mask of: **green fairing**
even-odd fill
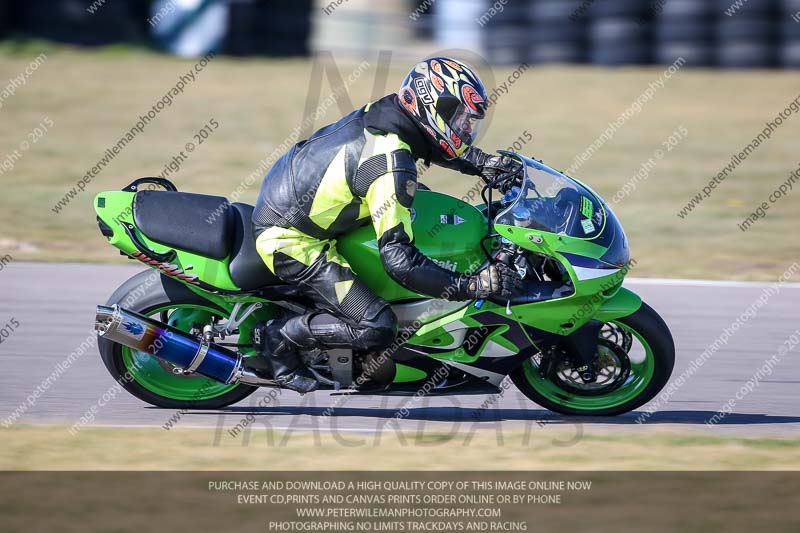
[[[409,383],[423,380],[427,377],[426,373],[418,369],[398,363],[396,366],[396,374],[394,379],[394,383]]]
[[[109,243],[129,255],[136,253],[136,248],[128,235],[123,228],[121,222],[133,223],[132,204],[136,193],[123,191],[109,191],[98,194],[95,200],[95,207],[98,217],[113,230],[113,235],[108,239]],[[239,291],[238,287],[231,280],[228,268],[229,259],[217,260],[181,250],[176,248],[177,256],[169,263],[183,270],[186,265],[192,265],[191,273],[197,275],[199,279],[211,285],[227,291]],[[210,292],[174,276],[171,278],[182,283],[195,293],[227,312],[231,311],[236,303],[263,302],[264,300],[247,293],[222,294]],[[272,319],[277,313],[275,305],[266,305],[251,315],[240,327],[242,337],[248,339],[255,322]],[[172,249],[149,239],[139,231],[139,238],[156,252],[164,252]],[[242,353],[251,355],[255,353],[253,349],[244,349]],[[143,262],[149,266],[154,266]]]
[[[448,352],[435,354],[431,356],[436,359],[468,364],[476,362],[482,355],[482,350],[490,341],[512,353],[518,353],[526,346],[517,346],[501,336],[509,328],[499,320],[495,323],[491,319],[477,320],[470,316],[488,311],[494,311],[500,318],[504,313],[504,308],[495,306],[484,306],[478,309],[471,305],[460,318],[455,319],[449,317],[427,325],[414,337],[408,341],[414,345],[439,347],[446,346],[453,341],[453,337],[444,329],[445,326],[457,320],[466,327],[479,329],[486,326],[500,326],[480,342],[479,348],[474,355],[470,356],[464,346],[460,346]]]
[[[518,156],[532,173],[547,177],[552,176],[573,184],[578,196],[585,237],[579,237],[572,231],[551,231],[539,224],[520,224],[506,217],[514,225],[495,223],[492,228],[504,241],[559,262],[570,282],[550,280],[566,288],[550,298],[507,307],[486,301],[469,303],[457,310],[430,318],[418,317],[421,326],[404,343],[435,360],[471,365],[484,356],[491,343],[493,357],[508,357],[522,352],[533,353],[548,347],[536,346],[527,329],[518,346],[503,336],[510,328],[508,319],[557,336],[567,336],[592,320],[617,324],[642,342],[647,352],[646,360],[634,368],[636,380],[616,394],[596,395],[590,399],[568,398],[548,379],[540,376],[529,359],[519,362],[520,375],[544,397],[556,404],[591,413],[634,400],[652,379],[655,355],[647,341],[638,331],[617,321],[635,315],[643,305],[642,298],[622,287],[623,278],[636,261],[627,261],[627,244],[624,233],[610,210],[590,188],[555,171],[540,162]],[[415,247],[445,268],[464,273],[473,272],[487,262],[480,242],[487,234],[488,222],[482,210],[450,196],[430,191],[418,191],[414,203],[412,227]],[[254,323],[275,317],[279,308],[254,294],[241,291],[232,280],[229,271],[229,258],[215,260],[175,248],[176,256],[169,264],[142,261],[181,283],[216,307],[230,313],[236,303],[262,302],[267,303],[239,326],[240,343],[249,343]],[[403,288],[391,279],[382,267],[374,230],[369,223],[338,238],[337,248],[364,282],[387,301],[397,303],[428,298]],[[137,250],[119,221],[134,224],[131,207],[136,193],[123,191],[102,192],[95,201],[97,215],[113,232],[107,241],[131,257]],[[430,378],[429,373],[404,362],[396,362],[395,384],[419,383]],[[204,309],[178,309],[169,320],[184,331],[194,322],[201,322],[208,311]],[[470,346],[453,333],[480,330],[490,327],[480,338],[480,346]],[[139,239],[155,252],[167,252],[173,249],[153,241],[137,230]],[[561,192],[542,195],[535,190],[537,197],[531,197],[533,202],[557,202]],[[213,292],[175,274],[194,275]],[[496,249],[501,246],[501,239],[486,240],[486,246]],[[508,210],[520,203],[524,195],[524,189]],[[254,355],[254,349],[243,348],[244,355]],[[615,247],[623,253],[610,255],[610,250]]]
[[[594,315],[602,308],[610,318],[617,318],[635,312],[642,300],[629,291],[620,288],[624,277],[631,265],[619,270],[613,270],[607,275],[587,280],[579,280],[574,267],[562,254],[566,253],[598,259],[605,253],[606,249],[585,240],[534,230],[496,224],[495,230],[510,241],[526,249],[553,257],[561,263],[570,275],[576,290],[573,294],[563,298],[517,306],[513,309],[516,319],[526,324],[535,324],[537,328],[554,333],[566,334],[579,328],[593,318],[602,319]],[[628,296],[619,296],[619,304],[616,295],[623,292]],[[572,323],[571,327],[561,326]]]
[[[622,269],[609,269],[609,274],[591,279],[579,279],[574,266],[563,254],[570,254],[600,261],[608,250],[608,246],[601,246],[590,240],[562,234],[495,223],[494,230],[505,239],[525,249],[555,258],[568,272],[575,289],[574,293],[564,298],[545,301],[514,307],[516,319],[527,324],[535,324],[537,328],[554,333],[567,334],[579,328],[592,319],[604,321],[629,315],[636,311],[641,303],[641,298],[626,290],[627,297],[616,298],[624,277],[636,262],[631,260]],[[596,202],[603,202],[591,189],[581,182],[574,180],[592,194]],[[602,316],[595,316],[599,312],[603,312]],[[602,204],[608,215],[607,206]],[[619,239],[625,236],[615,236]]]
[[[133,200],[136,193],[121,191],[101,192],[95,199],[95,209],[98,216],[104,222],[113,230],[113,236],[109,239],[109,243],[129,255],[136,253],[136,248],[122,226],[121,222],[134,223],[132,211]],[[191,265],[192,269],[186,273],[197,275],[202,281],[225,291],[235,291],[240,290],[231,279],[228,267],[229,259],[219,260],[209,258],[179,249],[175,249],[177,257],[169,263],[183,270],[187,265]],[[156,252],[166,252],[173,249],[150,239],[141,232],[137,230],[139,238],[150,248]],[[100,207],[101,202],[104,206]]]
[[[438,263],[442,267],[460,272],[473,272],[483,264],[486,258],[480,247],[479,241],[486,233],[487,221],[478,209],[450,196],[430,191],[418,191],[414,203],[412,228],[415,246],[424,254]],[[354,272],[375,292],[389,302],[423,297],[399,285],[391,279],[383,268],[376,268],[381,262],[375,232],[371,225],[366,225],[337,239],[337,248],[350,264]]]
[[[620,288],[616,295],[602,304],[594,315],[594,319],[604,322],[608,322],[631,315],[640,309],[643,300],[636,294],[625,288]]]
[[[486,233],[486,219],[477,208],[447,195],[428,191],[419,191],[414,206],[416,216],[413,222],[415,243],[425,255],[449,265],[462,272],[473,271],[486,260],[478,242]],[[575,294],[562,298],[515,306],[512,315],[515,320],[548,332],[564,334],[579,328],[599,312],[598,319],[610,320],[635,312],[642,300],[626,289],[604,296],[600,289],[608,289],[610,280],[618,289],[622,279],[615,280],[613,275],[575,283]],[[340,238],[336,245],[356,273],[375,291],[389,301],[423,297],[402,287],[392,280],[383,268],[374,268],[380,261],[374,229],[368,224]],[[497,224],[495,230],[510,241],[524,248],[556,257],[575,278],[572,266],[560,253],[565,252],[600,258],[606,249],[585,240],[539,231]],[[504,307],[487,302],[480,309],[470,306],[424,326],[407,342],[422,346],[447,346],[453,338],[443,327],[458,320],[470,327],[480,327],[483,323],[470,319],[471,315],[491,311],[505,316]],[[131,207],[135,193],[117,191],[101,193],[98,197],[105,197],[105,208],[97,207],[98,216],[115,231],[109,243],[129,254],[137,250],[117,220],[132,222]],[[193,265],[192,273],[196,273],[203,282],[228,291],[238,291],[228,272],[228,260],[214,260],[177,249],[177,258],[170,263],[182,268],[186,265]],[[191,290],[228,311],[238,302],[260,301],[245,293],[238,295],[210,293],[190,283],[185,283]],[[436,359],[467,363],[475,362],[480,356],[480,352],[471,357],[460,347],[449,352],[435,355]],[[487,338],[510,350],[519,351],[523,346],[514,346],[501,336],[505,329],[500,328]],[[140,238],[156,252],[172,250],[140,234]],[[419,371],[414,368],[414,379],[398,376],[396,382],[417,380]],[[252,316],[262,319],[275,313],[263,311]],[[255,321],[251,318],[242,327],[251,329]],[[564,323],[572,323],[574,327],[564,328]],[[587,309],[579,317],[576,310]],[[541,237],[541,243],[534,243],[536,237]]]
[[[446,195],[428,191],[419,191],[414,204],[415,217],[412,227],[416,245],[422,252],[445,268],[462,272],[474,272],[485,260],[485,256],[480,247],[479,240],[486,232],[486,219],[475,207]],[[337,248],[367,285],[388,301],[422,297],[400,286],[390,278],[384,269],[375,267],[380,261],[376,235],[371,225],[366,225],[341,237],[337,242]],[[122,227],[120,221],[133,223],[132,206],[135,193],[118,191],[100,193],[95,200],[97,215],[115,232],[108,242],[129,255],[137,251],[133,243]],[[225,291],[236,291],[240,290],[231,279],[228,268],[229,259],[215,260],[175,248],[178,256],[169,263],[183,269],[186,264],[194,267],[186,273],[196,274],[201,281]],[[139,238],[155,252],[164,252],[174,249],[151,240],[139,231]],[[99,207],[98,198],[104,198],[104,207]],[[199,294],[209,294],[204,290]]]

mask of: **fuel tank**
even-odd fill
[[[415,247],[445,269],[458,272],[472,272],[482,265],[486,259],[479,242],[486,235],[487,227],[486,219],[478,209],[457,198],[437,192],[420,190],[416,195],[412,211],[412,228]],[[388,301],[397,301],[421,296],[402,287],[392,280],[385,271],[380,260],[375,231],[370,223],[337,239],[337,249],[347,259],[354,271],[371,289]]]

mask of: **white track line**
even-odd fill
[[[714,280],[667,278],[625,278],[624,284],[630,283],[631,284],[661,286],[696,286],[755,289],[760,288],[765,288],[777,284],[777,281],[772,282],[758,281],[736,281]],[[800,283],[792,282],[781,282],[779,287],[791,289],[800,289]]]

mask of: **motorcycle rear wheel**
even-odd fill
[[[154,406],[172,409],[217,409],[239,402],[254,392],[258,388],[237,383],[226,385],[202,376],[173,374],[171,364],[145,353],[137,351],[99,336],[98,346],[102,360],[111,375],[123,388],[136,397]],[[175,313],[213,314],[227,318],[227,313],[175,281],[158,274],[157,280],[152,269],[136,275],[124,283],[109,299],[108,305],[117,304],[137,312],[161,320],[162,316],[173,317],[170,325],[187,332],[190,325],[184,321],[177,320]]]

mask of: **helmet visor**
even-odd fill
[[[477,114],[466,106],[461,105],[457,108],[454,113],[449,122],[452,131],[461,139],[463,143],[469,146],[473,143],[478,136],[483,123],[484,114]]]

